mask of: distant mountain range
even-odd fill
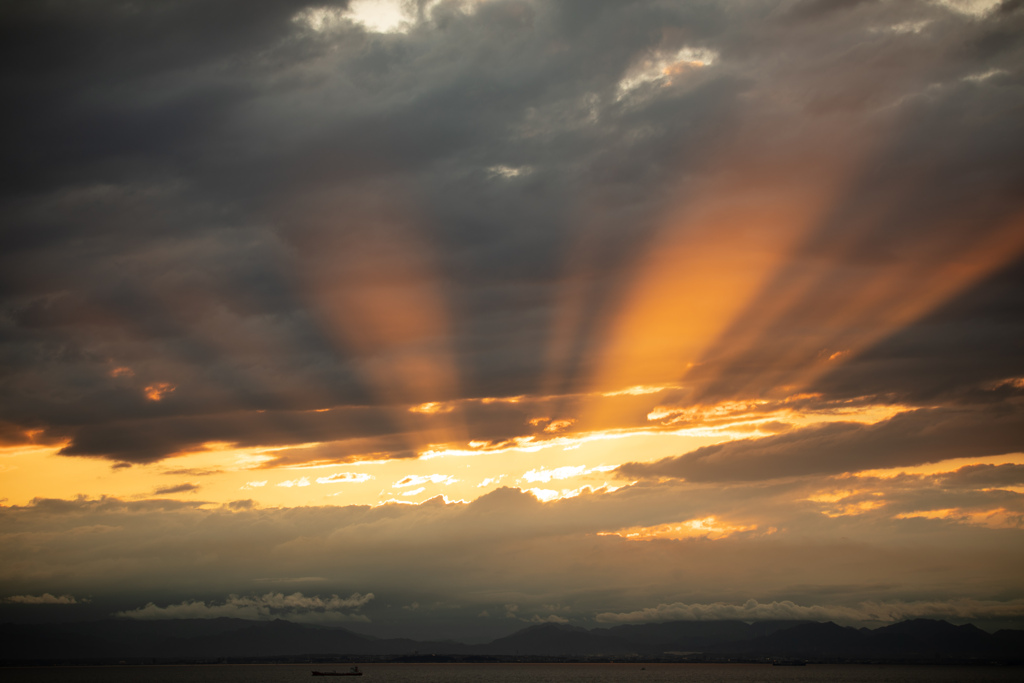
[[[223,618],[210,620],[142,621],[112,620],[82,623],[35,625],[7,624],[0,626],[0,664],[121,661],[144,662],[241,660],[285,660],[343,657],[412,661],[433,660],[502,660],[557,659],[701,661],[784,659],[823,661],[988,661],[1024,663],[1024,630],[1005,630],[991,634],[971,625],[956,626],[944,621],[917,619],[875,629],[843,627],[830,622],[778,621],[747,623],[739,621],[681,621],[591,629],[549,623],[532,626],[484,645],[373,638],[344,629],[303,625],[281,620],[262,622]]]

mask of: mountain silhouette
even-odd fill
[[[257,621],[224,618],[209,620],[140,621],[112,620],[65,624],[0,624],[0,663],[95,662],[130,659],[137,661],[206,661],[224,659],[260,659],[340,656],[382,658],[477,657],[525,659],[533,658],[658,659],[666,661],[781,658],[835,661],[994,661],[1024,663],[1024,630],[1005,630],[991,634],[969,624],[959,626],[938,620],[916,619],[874,629],[845,627],[831,622],[801,622],[683,621],[619,626],[589,630],[565,624],[546,623],[531,626],[483,645],[375,638],[343,628],[306,625],[281,620]]]

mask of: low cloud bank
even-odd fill
[[[4,603],[43,605],[64,605],[79,604],[80,601],[71,595],[65,595],[55,596],[49,593],[44,593],[38,596],[28,595],[21,595],[11,596],[3,599]],[[88,600],[83,600],[80,602],[88,602]]]
[[[114,616],[143,620],[188,619],[211,619],[225,617],[259,620],[282,618],[293,621],[369,621],[366,616],[356,612],[375,597],[373,593],[362,594],[354,593],[345,599],[333,594],[328,599],[317,596],[307,597],[298,592],[293,594],[270,593],[260,596],[240,596],[232,594],[221,604],[190,600],[162,607],[151,602],[139,609],[120,612]]]
[[[857,607],[834,605],[800,605],[790,601],[763,603],[751,599],[741,605],[718,602],[708,604],[676,602],[624,613],[605,612],[597,615],[596,620],[602,623],[644,623],[677,620],[688,621],[739,620],[747,621],[788,620],[835,621],[840,623],[895,622],[917,618],[952,618],[963,619],[1014,618],[1024,616],[1024,600],[998,601],[986,601],[967,599],[943,601],[891,602],[862,602]]]

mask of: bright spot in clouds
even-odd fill
[[[739,532],[755,531],[758,525],[731,524],[717,519],[713,515],[699,519],[694,519],[672,524],[664,524],[647,527],[632,527],[612,532],[602,532],[598,535],[617,536],[633,540],[707,538],[712,540],[724,538]]]
[[[400,31],[407,19],[404,13],[401,0],[351,0],[348,6],[348,15],[353,20],[363,25],[369,30],[379,33],[388,33]]]
[[[454,406],[436,402],[430,402],[409,408],[410,412],[425,414],[441,414],[451,412],[454,408]]]
[[[620,390],[605,392],[602,395],[606,397],[612,397],[624,395],[633,396],[638,396],[659,393],[668,389],[677,387],[665,386],[651,386],[637,385]]]
[[[531,488],[526,490],[538,500],[542,502],[549,502],[557,499],[561,497],[560,493],[555,490],[536,488]]]
[[[317,33],[325,34],[338,30],[348,22],[353,22],[362,26],[367,30],[374,33],[398,33],[407,31],[411,17],[404,12],[402,0],[350,0],[347,8],[329,7],[309,7],[296,14],[291,20]]]

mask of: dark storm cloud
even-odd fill
[[[627,463],[618,469],[626,477],[674,477],[694,481],[747,481],[816,474],[832,474],[890,467],[910,466],[962,457],[978,457],[1024,451],[1024,425],[1020,403],[1010,408],[993,410],[923,409],[900,414],[875,424],[839,422],[803,428],[775,436],[735,441],[703,447],[686,454],[651,463]]]
[[[295,444],[297,435],[306,442],[334,442],[345,439],[344,443],[329,443],[315,450],[304,449],[302,457],[310,459],[331,459],[342,461],[371,453],[379,453],[396,457],[409,457],[410,453],[401,454],[407,443],[389,411],[371,408],[341,408],[323,412],[241,411],[231,414],[167,416],[118,420],[79,427],[73,443],[61,450],[64,455],[103,455],[125,462],[152,462],[210,441],[226,440],[239,446],[275,446]]]
[[[212,440],[255,445],[382,439],[373,452],[410,455],[415,439],[398,403],[576,390],[588,382],[611,314],[667,211],[694,198],[704,178],[731,173],[741,159],[760,169],[754,178],[791,173],[789,158],[815,159],[842,135],[873,150],[840,199],[751,308],[770,300],[809,262],[827,261],[836,269],[752,342],[705,360],[704,396],[765,392],[791,378],[793,336],[837,298],[872,281],[876,267],[930,243],[929,259],[945,259],[1019,210],[1021,191],[1021,15],[1010,2],[988,17],[970,18],[931,3],[811,2],[702,3],[530,2],[491,0],[466,13],[447,2],[430,7],[407,33],[375,34],[339,16],[320,31],[301,18],[308,7],[343,9],[347,3],[151,2],[20,3],[0,9],[0,75],[10,106],[4,111],[5,183],[0,195],[0,440],[69,441],[64,453],[147,463]],[[391,327],[387,316],[356,319],[334,295],[414,271],[444,319],[408,343],[450,360],[451,376],[420,384],[387,367],[392,350],[377,343]],[[972,334],[986,359],[966,362],[967,341],[942,347],[920,325],[906,333],[925,346],[928,368],[955,365],[944,391],[1022,374],[1006,317],[1000,323],[971,304],[940,336]],[[585,282],[558,367],[547,367],[566,282]],[[681,67],[670,80],[656,69],[627,87],[647,63],[673,58],[684,47],[716,55],[707,67]],[[882,394],[892,368],[881,362],[859,391],[857,374],[829,377],[836,394]],[[916,357],[901,365],[899,392],[923,394],[934,377]],[[369,406],[365,421],[301,412],[337,406]],[[511,421],[478,428],[495,442],[514,434]],[[1003,282],[1018,312],[1020,278]],[[146,399],[150,387],[166,386],[160,401]],[[743,203],[744,191],[721,201]],[[348,458],[362,449],[338,446]]]
[[[262,3],[258,9],[245,2],[155,2],[142,5],[103,0],[83,3],[44,2],[6,6],[0,19],[5,82],[18,104],[6,111],[9,148],[17,170],[7,191],[46,192],[68,183],[122,181],[137,174],[165,176],[221,131],[230,108],[252,92],[245,76],[254,72],[245,67],[286,35],[290,18],[303,4],[290,1]],[[76,225],[63,226],[74,234]]]

